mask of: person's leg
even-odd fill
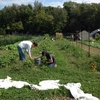
[[[21,57],[22,61],[26,61],[26,57],[25,56],[24,51],[25,50],[21,49]]]
[[[49,67],[56,67],[56,64],[54,63],[50,64],[49,63]]]
[[[21,61],[26,61],[25,54],[24,55],[24,50],[18,46],[19,58]]]

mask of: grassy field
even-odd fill
[[[38,57],[36,56],[41,56],[40,52],[41,54],[42,49],[45,49],[50,52],[54,54],[57,61],[57,68],[48,68],[48,67],[43,65],[39,67],[34,64],[34,61],[30,62],[32,61],[28,60],[28,56],[26,54],[27,58],[27,61],[23,63],[24,62],[19,61],[18,56],[17,56],[10,62],[9,66],[3,67],[1,67],[0,72],[0,79],[3,79],[9,76],[14,80],[19,81],[19,80],[29,82],[27,83],[34,84],[39,84],[40,81],[47,80],[60,80],[60,84],[75,83],[80,82],[81,84],[81,88],[85,93],[89,93],[96,97],[100,98],[100,74],[99,63],[100,59],[99,55],[92,55],[89,57],[88,58],[88,54],[80,48],[77,47],[73,45],[67,40],[66,39],[53,41],[49,39],[44,39],[46,40],[39,41],[39,46],[36,48],[32,49],[32,54],[33,58]],[[34,89],[33,90],[26,86],[20,89],[17,89],[13,87],[8,89],[0,89],[0,100],[56,100],[56,98],[60,98],[60,100],[65,100],[64,97],[72,97],[70,93],[66,88],[62,87],[59,88],[61,89],[50,90],[46,90],[42,91]],[[97,67],[94,71],[92,67],[94,63]],[[13,50],[6,52],[5,55],[12,52]],[[17,47],[13,52],[16,52],[17,54]],[[4,53],[0,53],[0,56],[4,55],[2,54]],[[3,50],[0,51],[1,52],[3,52]]]

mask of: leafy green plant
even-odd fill
[[[24,40],[27,40],[33,38],[30,36],[17,36],[11,35],[7,35],[1,38],[0,36],[0,46],[3,46],[16,43],[17,42]]]
[[[23,65],[23,66],[27,67],[31,67],[29,68],[33,67],[33,62],[30,60],[26,60]]]
[[[86,93],[91,93],[95,96],[99,98],[100,98],[100,74],[99,70],[93,72],[91,68],[91,64],[95,62],[96,66],[99,66],[99,55],[97,56],[92,55],[89,57],[87,56],[85,51],[82,51],[82,49],[74,46],[67,40],[65,39],[61,40],[57,40],[53,41],[49,40],[43,40],[39,41],[39,47],[32,49],[33,56],[36,57],[39,55],[40,57],[40,53],[42,50],[44,46],[48,51],[52,52],[56,59],[57,63],[57,67],[55,68],[50,68],[44,65],[44,64],[41,66],[36,66],[34,63],[27,59],[26,62],[22,62],[18,60],[18,54],[17,49],[14,50],[14,54],[12,49],[10,53],[1,54],[0,57],[0,61],[1,63],[4,59],[4,64],[6,64],[5,62],[8,61],[10,62],[8,63],[9,62],[6,63],[10,65],[8,68],[2,67],[1,66],[0,73],[0,78],[4,79],[5,78],[8,76],[12,77],[12,80],[18,80],[25,81],[31,84],[34,84],[39,85],[39,82],[45,80],[60,80],[59,84],[75,83],[80,82],[82,86],[81,89]],[[45,90],[41,91],[36,89],[30,89],[30,87],[24,87],[20,89],[17,89],[13,87],[6,90],[0,88],[0,99],[3,100],[33,100],[31,99],[40,100],[47,100],[52,99],[50,100],[58,99],[62,100],[68,97],[72,98],[70,91],[63,87],[58,88],[60,89],[49,90]],[[12,60],[8,60],[11,59],[13,59]],[[11,61],[12,61],[14,62],[12,63]],[[51,47],[46,47],[49,46]],[[38,49],[38,53],[37,51]]]
[[[87,45],[90,46],[97,48],[100,48],[100,41],[99,40],[97,41],[82,41],[82,43]]]
[[[99,34],[95,36],[95,40],[98,40],[96,41],[100,40],[100,34]]]
[[[93,62],[92,63],[96,62],[95,63],[96,69],[98,71],[100,71],[100,55],[95,55],[93,58]]]

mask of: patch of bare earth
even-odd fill
[[[46,100],[76,100],[74,98],[66,97],[55,97],[57,98],[45,99]]]
[[[87,52],[90,52],[90,54],[97,54],[95,55],[100,54],[100,49],[99,48],[95,48],[90,46],[87,46],[87,45],[76,42],[70,42],[73,44],[80,47]]]

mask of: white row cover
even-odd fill
[[[60,86],[63,86],[70,91],[72,95],[75,99],[76,100],[100,100],[96,97],[92,96],[92,94],[85,93],[80,89],[81,85],[81,83],[74,83],[60,84],[59,83],[60,80],[45,80],[40,82],[39,85],[31,84],[30,84],[27,82],[21,81],[17,81],[11,80],[11,76],[10,78],[8,75],[6,79],[0,79],[0,88],[9,89],[7,88],[13,87],[17,88],[21,88],[26,85],[27,86],[28,86],[32,89],[42,90],[55,89],[59,89]]]

